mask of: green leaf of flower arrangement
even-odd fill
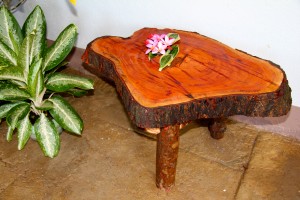
[[[171,38],[175,39],[173,43],[173,44],[178,41],[180,40],[180,38],[179,34],[175,33],[169,33],[166,35],[170,38]]]
[[[49,111],[51,115],[60,126],[64,129],[68,131],[76,134],[81,135],[81,134],[83,127],[83,121],[71,105],[65,100],[62,97],[58,96],[54,96],[49,99],[53,104],[53,108]]]
[[[62,62],[70,52],[72,49],[76,39],[77,35],[77,27],[73,24],[71,24],[65,28],[60,34],[54,43],[47,51],[45,55],[44,66],[44,71],[47,71],[52,69]]]
[[[36,6],[35,8],[30,14],[27,18],[22,28],[22,33],[23,31],[24,36],[27,36],[34,32],[35,32],[35,36],[33,42],[31,52],[32,55],[30,57],[32,58],[37,57],[38,60],[43,54],[46,44],[46,20],[43,12],[40,6]]]
[[[23,69],[24,75],[27,78],[29,70],[29,68],[33,60],[32,54],[33,46],[33,41],[35,37],[35,34],[33,33],[25,37],[23,41],[21,46],[20,51],[18,58],[18,65]]]
[[[30,98],[30,94],[26,91],[27,90],[21,89],[17,86],[13,84],[7,84],[5,83],[0,85],[0,100],[12,101],[15,100],[25,100]]]
[[[28,79],[28,91],[33,98],[35,98],[39,97],[39,94],[43,91],[44,87],[44,84],[42,70],[42,59],[39,59],[37,62],[33,63],[29,70]]]
[[[178,45],[174,45],[173,44],[172,49],[169,54],[171,54],[173,57],[173,59],[176,57],[179,51],[179,46]]]
[[[55,73],[49,77],[46,84],[46,88],[53,91],[58,92],[64,92],[74,88],[78,88],[86,90],[93,89],[93,81],[90,79],[77,76],[60,73]]]
[[[150,60],[158,55],[156,54],[151,53],[153,52],[149,52],[148,57],[149,61]]]
[[[160,66],[159,71],[162,71],[165,67],[170,66],[172,62],[177,55],[179,51],[179,46],[177,45],[173,45],[171,51],[166,53],[165,55],[161,56],[160,61]]]
[[[162,56],[161,56],[160,60],[160,64],[159,71],[161,71],[166,67],[170,65],[174,58],[173,57],[171,54],[166,54]]]
[[[19,150],[23,149],[29,139],[32,132],[32,125],[29,118],[29,113],[22,119],[21,119],[17,127],[18,131],[18,150]]]
[[[46,117],[44,113],[42,113],[34,125],[34,129],[36,136],[37,141],[45,156],[47,156],[51,158],[55,157],[58,153],[60,148],[60,138],[58,133],[53,122]]]
[[[6,120],[8,124],[12,129],[13,130],[17,127],[19,120],[23,119],[30,111],[30,104],[26,103],[22,103],[12,108],[7,115]]]
[[[5,44],[17,54],[18,54],[19,47],[23,39],[21,29],[16,19],[15,18],[7,8],[3,6],[1,6],[0,9],[0,40]]]
[[[7,103],[0,106],[0,119],[5,118],[11,109],[18,105],[24,103],[22,102],[13,102],[11,103]]]
[[[17,66],[17,56],[13,50],[12,50],[5,44],[0,40],[0,65],[3,65],[8,67],[9,66]]]
[[[15,80],[23,82],[25,82],[25,81],[22,69],[18,68],[20,67],[12,66],[14,67],[7,67],[1,70],[0,71],[0,80]]]

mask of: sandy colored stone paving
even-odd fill
[[[17,150],[16,135],[11,143],[5,140],[6,126],[2,121],[0,128],[0,199],[6,200],[55,199],[150,199],[181,199],[285,199],[300,199],[300,142],[293,139],[257,129],[251,126],[231,120],[227,122],[227,131],[224,138],[220,140],[212,139],[203,121],[197,121],[190,124],[181,131],[179,155],[177,167],[176,184],[171,191],[158,190],[155,185],[155,167],[156,141],[135,132],[125,112],[121,102],[113,86],[94,76],[95,82],[95,89],[93,94],[80,98],[68,97],[69,102],[74,106],[84,120],[85,127],[81,138],[64,132],[61,136],[61,149],[59,155],[53,159],[44,157],[37,143],[31,140],[21,152]],[[79,73],[69,69],[67,73]]]

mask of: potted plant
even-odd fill
[[[20,6],[27,1],[25,0],[0,0],[0,6],[2,6],[2,5],[8,8],[8,10],[9,8],[11,12],[13,12]]]
[[[73,23],[66,27],[51,46],[47,48],[46,41],[46,21],[42,10],[38,5],[29,15],[21,28],[15,18],[7,8],[3,6],[0,9],[0,112],[0,119],[5,118],[8,125],[8,129],[6,137],[8,141],[12,140],[13,133],[17,132],[18,146],[19,150],[23,149],[31,135],[36,135],[36,139],[45,156],[53,158],[58,154],[60,147],[60,136],[58,131],[58,127],[77,135],[81,135],[83,128],[83,122],[79,115],[72,107],[59,93],[68,93],[77,97],[86,94],[87,90],[93,89],[93,81],[86,78],[65,74],[56,71],[67,63],[63,61],[73,48],[77,35],[77,28]]]

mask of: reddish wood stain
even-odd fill
[[[259,94],[273,92],[277,90],[282,83],[284,75],[281,69],[269,62],[252,56],[227,46],[217,41],[199,34],[195,33],[176,30],[145,28],[134,33],[132,37],[128,38],[112,37],[105,37],[99,38],[92,43],[91,48],[93,51],[100,54],[114,63],[114,67],[121,79],[137,102],[146,107],[155,107],[186,102],[196,99],[200,99],[208,97],[216,97],[229,95],[250,94]],[[159,62],[159,56],[150,61],[145,53],[146,49],[145,42],[149,34],[158,33],[158,34],[174,32],[179,34],[181,39],[178,43],[181,50],[170,67],[165,68],[162,72],[158,72]]]

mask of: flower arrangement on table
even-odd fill
[[[153,58],[158,55],[162,55],[159,62],[160,64],[159,71],[162,71],[165,67],[170,66],[172,62],[178,53],[179,51],[179,47],[176,43],[175,45],[173,44],[180,40],[179,34],[175,33],[170,33],[166,34],[160,34],[162,35],[155,34],[151,34],[146,41],[146,47],[148,48],[144,54],[148,54],[149,61]]]

